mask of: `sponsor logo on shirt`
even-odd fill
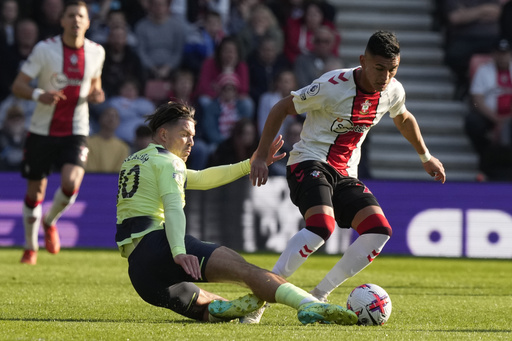
[[[78,79],[68,78],[65,74],[61,73],[53,73],[50,79],[50,82],[53,87],[58,90],[63,89],[68,86],[80,86],[82,83],[82,79]]]
[[[341,118],[337,118],[333,123],[331,127],[331,131],[340,134],[344,134],[348,132],[364,133],[365,131],[370,129],[370,126],[360,125],[354,125],[354,123],[350,120]]]

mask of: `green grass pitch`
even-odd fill
[[[44,250],[39,252],[38,266],[19,264],[22,251],[16,248],[2,248],[0,252],[0,340],[245,340],[312,340],[316,341],[345,340],[512,340],[512,262],[508,260],[484,260],[408,257],[381,255],[368,268],[346,282],[331,294],[330,301],[345,306],[347,296],[352,288],[363,283],[376,283],[388,291],[393,304],[393,311],[389,320],[384,326],[372,327],[325,325],[319,324],[304,326],[296,319],[296,311],[286,306],[274,304],[269,307],[259,325],[242,325],[238,323],[209,324],[196,322],[164,309],[151,306],[140,299],[131,286],[127,273],[127,262],[114,250],[79,250],[63,249],[59,255],[50,255]],[[315,254],[288,280],[309,291],[338,260],[339,256]],[[247,293],[248,289],[231,284],[205,284],[201,287],[231,299]],[[244,254],[247,260],[268,269],[272,267],[278,256],[274,254]]]

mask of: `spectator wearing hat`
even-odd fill
[[[472,105],[470,112],[466,118],[465,128],[475,150],[480,155],[480,168],[489,179],[501,179],[500,175],[496,174],[497,170],[493,167],[498,159],[502,163],[509,159],[510,167],[507,172],[512,175],[512,138],[511,134],[512,124],[512,50],[510,42],[504,38],[495,43],[492,53],[492,60],[478,67],[472,80],[470,90]],[[493,154],[497,159],[493,161]]]
[[[229,137],[236,122],[243,118],[253,119],[254,114],[253,110],[249,110],[243,103],[239,95],[240,85],[240,81],[235,73],[224,73],[219,76],[216,82],[217,97],[208,105],[204,108],[202,129],[203,129],[202,135],[206,141],[212,146],[212,150],[220,143]]]
[[[25,117],[22,109],[17,106],[13,106],[8,109],[4,120],[0,129],[0,170],[7,171],[19,171],[23,155],[23,148],[27,131],[25,127]]]

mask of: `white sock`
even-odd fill
[[[23,217],[23,221],[25,233],[25,249],[37,251],[39,249],[38,240],[38,235],[42,214],[42,205],[40,204],[34,208],[30,208],[25,204],[23,204],[22,213]]]
[[[294,235],[288,242],[286,248],[280,256],[272,271],[273,272],[285,278],[291,276],[306,260],[309,255],[313,253],[325,243],[322,237],[304,228]]]
[[[60,186],[55,192],[53,199],[52,205],[48,212],[45,215],[45,223],[50,226],[55,224],[60,217],[76,200],[77,194],[75,194],[70,197],[66,196],[63,192]]]
[[[358,273],[371,263],[371,262],[380,252],[390,237],[382,234],[363,234],[356,239],[349,247],[343,256],[315,288],[311,293],[321,300],[326,298],[334,289],[340,285],[347,279]]]

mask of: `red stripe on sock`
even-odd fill
[[[24,202],[26,206],[32,209],[36,207],[42,203],[42,201],[35,201],[31,199],[27,196],[25,196]]]
[[[384,227],[386,231],[388,231],[390,236],[391,231],[391,227],[385,216],[381,214],[372,214],[363,220],[357,227],[357,231],[360,235],[363,234],[371,229],[379,227]]]

